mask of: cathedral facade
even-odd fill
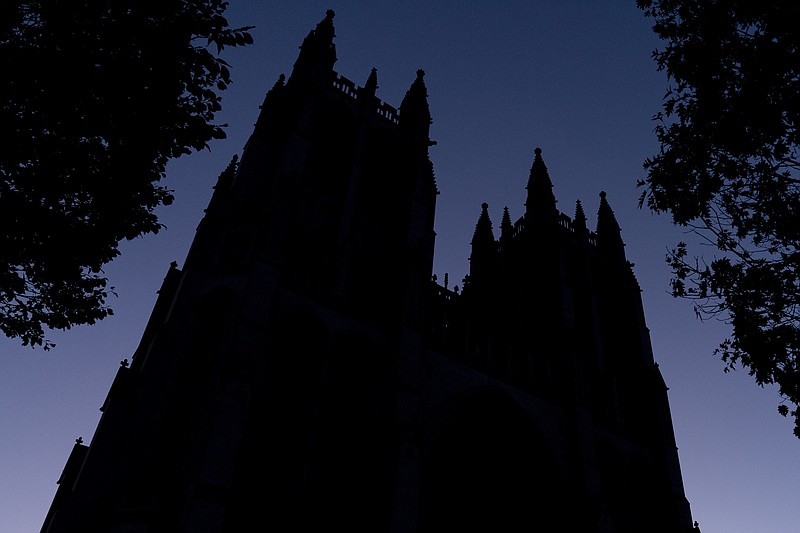
[[[290,78],[281,78],[267,94],[244,153],[221,174],[184,266],[171,265],[132,363],[121,365],[103,406],[103,415],[90,445],[77,442],[63,472],[42,532],[150,532],[329,531],[419,533],[451,531],[522,532],[546,531],[691,533],[691,514],[684,492],[664,381],[653,358],[638,285],[626,256],[614,212],[601,192],[596,229],[590,231],[580,202],[572,218],[558,211],[548,170],[537,148],[528,180],[524,214],[514,223],[506,209],[496,238],[485,203],[473,233],[469,273],[460,291],[432,279],[435,205],[438,193],[428,152],[431,117],[421,70],[397,109],[378,99],[374,69],[362,88],[335,72],[333,13],[329,12],[304,41]]]

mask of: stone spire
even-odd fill
[[[488,204],[483,202],[481,213],[479,217],[471,243],[472,247],[472,252],[470,258],[470,279],[472,283],[480,282],[491,276],[495,263],[497,252],[497,244],[493,232],[492,224],[488,212]]]
[[[371,96],[375,96],[378,87],[377,78],[377,69],[373,67],[370,73],[364,86],[365,93]]]
[[[492,225],[488,211],[488,203],[482,203],[482,210],[477,223],[476,226],[471,243],[474,249],[476,245],[481,246],[489,242],[493,243],[495,242]]]
[[[423,80],[425,72],[421,69],[419,69],[415,80],[412,84],[401,102],[399,109],[399,118],[401,128],[414,132],[418,135],[423,135],[427,141],[431,122],[431,117],[427,97],[427,89]]]
[[[573,221],[573,226],[575,233],[581,237],[586,237],[588,233],[587,224],[587,220],[580,200],[577,200],[576,203],[575,215]]]
[[[292,78],[298,77],[319,80],[329,76],[333,71],[333,66],[337,59],[333,40],[335,36],[333,21],[335,14],[333,10],[328,10],[324,19],[318,23],[315,29],[310,31],[300,47],[300,53],[295,63]]]
[[[509,241],[512,237],[513,233],[513,227],[510,216],[509,211],[507,206],[504,208],[501,223],[501,234],[500,241],[504,243]]]
[[[552,190],[553,186],[546,166],[541,156],[542,150],[537,147],[534,151],[535,157],[532,165],[528,182],[526,187],[527,191],[527,198],[525,203],[526,209],[525,218],[532,218],[549,220],[553,220],[557,217],[556,200]]]
[[[376,92],[378,87],[377,78],[377,69],[373,67],[363,87],[357,88],[358,99],[361,104],[371,108],[376,108],[380,103],[379,99],[376,96]]]
[[[624,244],[621,238],[621,233],[619,225],[611,208],[607,200],[605,190],[600,193],[600,204],[598,214],[596,234],[599,248],[609,257],[618,260],[625,261]]]

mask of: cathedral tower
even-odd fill
[[[75,443],[42,532],[234,532],[255,530],[392,532],[576,530],[590,532],[690,532],[691,516],[683,489],[664,382],[653,359],[639,292],[610,203],[601,192],[596,231],[590,231],[580,201],[572,218],[558,211],[552,183],[540,149],[535,149],[523,214],[515,223],[505,208],[497,237],[484,203],[473,234],[469,275],[459,293],[432,281],[436,184],[428,155],[430,118],[423,70],[418,71],[398,109],[377,98],[378,74],[373,68],[361,87],[335,72],[333,11],[304,40],[290,77],[281,77],[267,93],[253,132],[241,155],[221,174],[184,266],[171,265],[133,361],[121,365],[103,406],[103,415],[90,445]]]

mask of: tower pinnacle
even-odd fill
[[[534,216],[538,218],[551,219],[555,218],[557,213],[556,208],[556,200],[552,190],[553,186],[546,166],[543,160],[541,148],[536,147],[534,151],[535,156],[531,169],[528,182],[526,188],[528,192],[525,204],[526,208],[526,217]]]
[[[364,89],[373,96],[374,96],[378,87],[377,78],[377,69],[373,67],[364,86]]]
[[[335,32],[333,21],[335,14],[333,10],[328,10],[324,19],[318,23],[315,29],[310,31],[300,47],[300,52],[293,69],[292,77],[311,78],[323,78],[333,72],[333,66],[337,59],[334,42]]]
[[[416,78],[405,95],[400,105],[400,123],[401,127],[416,130],[427,139],[431,122],[431,117],[427,99],[427,89],[423,79],[425,74],[424,70],[418,69],[416,73]]]
[[[495,265],[498,248],[494,235],[491,221],[488,212],[488,204],[484,202],[481,206],[482,210],[477,222],[471,243],[472,247],[472,252],[470,258],[470,279],[474,286],[485,286],[485,282],[494,275]]]
[[[610,257],[623,261],[625,260],[624,248],[624,244],[621,238],[621,233],[619,225],[615,217],[614,213],[607,200],[605,191],[601,191],[599,195],[600,197],[600,205],[598,211],[597,227],[596,232],[599,246]]]
[[[488,204],[484,202],[481,206],[482,210],[477,223],[475,231],[473,235],[472,243],[473,247],[479,244],[483,244],[489,242],[494,243],[494,236],[491,221],[488,212]]]
[[[587,235],[587,221],[584,210],[580,201],[581,200],[576,200],[576,204],[575,215],[573,221],[573,226],[575,231],[579,236],[583,237]]]
[[[501,233],[500,242],[505,243],[512,238],[513,230],[513,226],[511,220],[509,211],[507,205],[503,211],[501,222]]]

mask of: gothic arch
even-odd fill
[[[419,532],[449,531],[504,532],[552,530],[566,519],[559,511],[564,505],[562,476],[546,443],[523,408],[500,387],[484,387],[464,393],[453,399],[432,420],[428,427],[423,452]]]

